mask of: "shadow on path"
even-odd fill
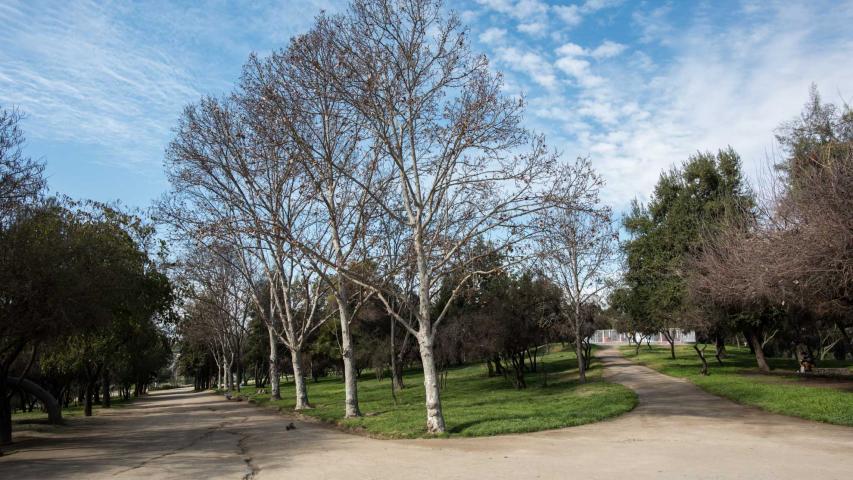
[[[227,401],[222,396],[185,390],[158,392],[123,408],[91,418],[74,419],[69,426],[49,432],[17,432],[17,452],[0,458],[0,477],[13,479],[96,478],[184,479],[188,478],[259,479],[293,478],[330,479],[392,478],[397,479],[474,478],[504,479],[577,477],[588,479],[624,477],[635,479],[718,478],[774,479],[793,478],[849,479],[853,464],[853,429],[770,414],[711,395],[684,380],[672,378],[626,360],[614,349],[598,351],[606,379],[636,390],[640,403],[632,412],[608,421],[552,431],[481,438],[401,440],[379,440],[348,434],[316,424],[301,422],[245,402]],[[296,424],[296,430],[285,430],[291,421]]]

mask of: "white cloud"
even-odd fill
[[[516,18],[523,19],[547,13],[549,8],[548,4],[538,0],[521,0],[516,3],[514,10],[514,14]]]
[[[589,61],[583,58],[589,56],[591,53],[579,45],[570,42],[564,44],[555,50],[559,58],[555,62],[556,67],[574,79],[577,85],[587,88],[599,87],[604,82],[603,78],[592,73]]]
[[[574,27],[580,24],[583,17],[578,6],[576,5],[556,5],[552,7],[557,16],[569,27]]]
[[[517,20],[524,21],[528,21],[534,18],[539,17],[547,13],[549,9],[549,5],[539,0],[521,0],[517,1],[507,0],[477,0],[477,3],[500,13],[508,15]]]
[[[810,82],[816,82],[825,99],[836,102],[851,100],[853,36],[848,26],[853,22],[853,1],[831,12],[807,4],[766,6],[759,9],[742,9],[737,20],[724,22],[697,14],[689,24],[674,24],[668,6],[635,11],[632,18],[641,41],[665,44],[665,50],[649,45],[628,45],[603,38],[595,47],[562,40],[550,56],[525,50],[503,50],[501,66],[530,76],[530,82],[516,85],[527,93],[530,127],[547,134],[550,142],[567,156],[588,155],[606,179],[605,199],[618,209],[625,209],[632,198],[646,199],[663,170],[683,161],[696,152],[733,146],[743,156],[745,173],[753,177],[775,147],[773,133],[778,124],[797,115],[807,97]],[[604,7],[601,2],[587,5],[589,9]],[[620,61],[594,62],[619,57]]]
[[[578,56],[582,56],[586,54],[586,52],[584,48],[574,43],[569,42],[559,47],[556,51],[557,55],[562,56],[568,56],[573,57]]]
[[[502,28],[492,27],[487,29],[482,33],[480,34],[479,39],[482,43],[489,44],[493,44],[499,42],[505,38],[507,31]]]
[[[520,50],[514,47],[503,47],[496,50],[497,59],[506,67],[513,70],[527,75],[537,84],[548,89],[555,88],[559,84],[552,66],[548,61],[541,56],[533,52]]]
[[[653,32],[664,33],[677,48],[665,69],[654,67],[647,55],[637,52],[629,63],[609,72],[600,86],[582,91],[574,104],[579,115],[597,126],[577,137],[570,151],[589,155],[608,181],[606,196],[609,201],[623,209],[632,197],[647,198],[663,169],[683,161],[697,151],[715,150],[731,145],[743,156],[745,174],[755,177],[774,148],[773,130],[781,123],[797,115],[806,99],[809,85],[814,80],[827,100],[838,102],[853,95],[849,80],[853,75],[853,68],[848,52],[853,51],[853,37],[846,28],[853,19],[853,9],[839,9],[832,15],[825,15],[804,5],[790,6],[761,12],[739,24],[712,27],[700,22],[678,31],[660,20]],[[574,73],[584,73],[583,64],[573,64]]]
[[[465,10],[460,13],[460,18],[464,23],[469,24],[475,21],[479,16],[479,12],[472,10]]]
[[[36,14],[33,7],[21,3],[6,5],[4,27],[0,32],[0,62],[7,75],[0,79],[0,103],[17,105],[28,114],[31,137],[84,142],[92,144],[119,144],[128,146],[160,142],[169,131],[181,104],[199,95],[192,77],[180,60],[143,41],[131,30],[125,30],[112,20],[108,10],[93,4],[67,5],[56,8],[50,17]],[[125,156],[121,161],[134,161],[133,153]]]
[[[39,3],[12,0],[0,4],[3,27],[0,31],[0,105],[15,105],[27,114],[26,133],[31,140],[59,143],[102,154],[95,161],[128,167],[135,171],[160,175],[163,150],[183,106],[198,99],[204,93],[220,94],[230,89],[238,79],[239,67],[253,50],[263,51],[271,43],[281,48],[293,33],[311,21],[312,15],[292,16],[294,8],[246,6],[241,12],[245,17],[236,18],[227,11],[192,5],[184,6],[164,4],[155,9],[129,3],[103,4],[94,1]],[[334,10],[334,5],[314,0],[310,5],[300,5],[302,11]],[[265,44],[250,40],[246,35],[265,39]]]
[[[542,22],[533,22],[529,23],[523,23],[519,24],[518,29],[521,32],[526,33],[532,35],[538,35],[544,33],[547,28],[546,24]]]
[[[591,56],[596,59],[601,59],[613,57],[618,55],[625,51],[627,47],[626,45],[615,42],[606,39],[603,43],[590,52]]]
[[[606,0],[590,0],[582,4],[560,4],[552,5],[541,0],[476,0],[478,4],[500,14],[506,15],[519,22],[518,30],[524,33],[535,35],[541,35],[547,30],[552,19],[560,20],[557,29],[572,28],[578,26],[586,15],[594,13],[599,10],[617,5],[620,1]]]
[[[636,10],[632,16],[634,24],[639,28],[642,34],[640,40],[647,43],[655,41],[666,44],[670,43],[669,36],[673,31],[673,26],[668,22],[667,17],[671,10],[671,5],[664,5],[649,11],[641,10]]]
[[[579,77],[588,74],[589,64],[590,63],[585,60],[574,57],[566,56],[568,57],[562,57],[557,60],[555,64],[559,69],[568,74],[575,77]]]
[[[587,0],[580,9],[585,13],[593,13],[603,9],[614,7],[622,3],[623,0]]]
[[[572,42],[568,42],[557,48],[555,52],[560,56],[569,56],[573,57],[588,56],[597,59],[603,59],[613,57],[619,55],[627,49],[626,45],[608,40],[604,40],[599,46],[591,50],[586,49]]]

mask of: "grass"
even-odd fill
[[[12,419],[13,425],[32,424],[38,424],[42,423],[47,424],[48,420],[48,414],[35,408],[33,412],[24,412],[18,411],[12,414]],[[82,403],[79,405],[73,405],[62,409],[62,416],[63,420],[70,418],[84,416],[84,407]],[[111,408],[120,408],[132,402],[133,400],[124,400],[117,398],[113,398],[111,402]],[[93,415],[97,415],[99,411],[104,410],[102,406],[98,404],[93,404]]]
[[[593,364],[587,384],[577,382],[577,363],[573,353],[562,351],[545,354],[544,361],[548,374],[546,387],[541,373],[532,373],[527,376],[528,389],[517,390],[501,377],[488,378],[485,366],[481,364],[466,366],[450,370],[441,397],[447,428],[446,436],[483,436],[536,431],[585,424],[616,416],[631,410],[637,403],[635,392],[621,385],[604,382],[601,378],[601,366]],[[362,376],[359,382],[359,399],[363,417],[352,419],[343,419],[344,386],[340,378],[325,378],[316,383],[308,382],[309,398],[314,408],[300,413],[344,428],[380,438],[409,438],[426,437],[423,380],[421,372],[411,371],[403,376],[406,388],[398,393],[398,404],[393,401],[389,377],[379,382],[373,377]],[[283,383],[281,389],[283,400],[271,401],[268,394],[243,394],[252,401],[262,405],[274,406],[289,411],[294,407],[292,385]]]
[[[761,373],[757,368],[754,357],[747,348],[727,347],[728,358],[723,359],[722,367],[717,363],[710,348],[705,352],[708,359],[710,376],[699,375],[700,362],[692,346],[676,346],[676,360],[671,359],[668,347],[655,347],[650,351],[644,345],[636,357],[634,347],[621,347],[621,351],[627,358],[671,376],[687,379],[708,392],[730,399],[738,403],[754,406],[771,412],[840,425],[853,426],[853,392],[844,391],[845,382],[802,377],[794,373],[798,366],[796,360],[779,358],[767,359],[774,372],[770,374]],[[819,362],[819,366],[832,368],[851,367],[850,362],[824,360]]]

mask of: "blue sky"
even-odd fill
[[[670,2],[602,0],[575,1],[513,0],[467,0],[447,2],[469,26],[475,49],[487,54],[495,68],[505,73],[507,94],[524,94],[529,103],[525,121],[566,156],[588,155],[607,181],[605,199],[621,211],[633,197],[647,198],[661,170],[686,159],[692,153],[731,145],[742,154],[748,175],[759,178],[769,156],[774,155],[773,128],[798,113],[814,81],[827,101],[853,103],[853,2],[677,1]],[[162,173],[163,153],[182,108],[202,95],[226,93],[235,82],[250,51],[262,54],[284,46],[290,37],[306,29],[320,10],[335,12],[345,7],[345,2],[328,0],[269,2],[65,2],[0,0],[0,106],[16,106],[28,115],[25,124],[29,155],[46,161],[51,189],[74,197],[110,201],[120,199],[129,206],[145,208],[168,187]]]

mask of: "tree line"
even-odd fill
[[[166,169],[172,189],[158,204],[157,216],[184,246],[180,269],[188,298],[186,338],[193,355],[188,367],[217,375],[226,388],[239,387],[248,353],[260,344],[259,337],[249,343],[247,334],[264,330],[271,394],[277,398],[282,365],[294,378],[296,409],[310,408],[305,371],[321,358],[314,342],[324,338],[338,348],[345,387],[345,416],[360,416],[357,390],[360,350],[375,344],[366,331],[382,332],[393,346],[384,356],[394,360],[394,382],[401,385],[400,369],[409,354],[420,361],[426,396],[426,429],[434,434],[446,431],[440,396],[442,371],[454,344],[472,342],[489,354],[494,370],[514,369],[517,386],[536,357],[524,356],[532,344],[545,344],[546,337],[503,336],[486,337],[502,329],[516,330],[521,319],[544,331],[548,323],[572,323],[572,338],[580,338],[587,313],[581,305],[603,290],[617,241],[609,209],[601,205],[598,192],[603,181],[585,158],[569,163],[521,125],[524,101],[502,94],[502,76],[491,71],[486,57],[472,53],[461,20],[437,1],[370,2],[358,0],[341,15],[320,15],[309,30],[267,57],[250,56],[237,86],[228,96],[204,98],[185,109],[167,152]],[[468,341],[463,322],[455,322],[471,296],[489,295],[485,284],[505,282],[503,296],[518,285],[517,304],[494,298],[507,309],[486,316]],[[278,361],[281,346],[290,354],[286,362]],[[562,322],[550,322],[554,310],[561,312]],[[576,340],[578,357],[584,359],[583,343]],[[536,308],[518,312],[523,301]],[[581,378],[588,362],[581,360]]]
[[[623,225],[630,236],[625,245],[625,269],[623,285],[611,293],[610,303],[621,313],[620,328],[628,332],[662,332],[670,343],[672,358],[676,356],[671,332],[677,328],[697,331],[696,351],[703,374],[709,372],[703,345],[714,344],[716,361],[723,362],[726,343],[747,345],[754,354],[759,369],[769,371],[767,355],[796,357],[805,371],[830,355],[843,360],[853,355],[850,335],[853,328],[851,265],[853,243],[853,112],[848,105],[838,106],[823,102],[814,86],[800,117],[780,125],[775,134],[781,151],[768,168],[765,184],[755,190],[743,178],[740,156],[730,147],[716,154],[697,154],[680,166],[662,174],[647,205],[635,202]]]
[[[36,403],[49,411],[51,422],[61,421],[61,408],[74,400],[83,405],[85,415],[91,415],[93,402],[108,407],[113,394],[126,398],[143,393],[171,356],[171,346],[162,328],[171,313],[173,297],[171,283],[158,261],[158,248],[153,228],[136,216],[109,205],[45,196],[44,166],[23,153],[24,137],[20,127],[21,113],[14,109],[0,109],[0,443],[11,442],[11,416],[13,407],[32,411]]]
[[[573,345],[581,383],[586,380],[595,328],[616,328],[636,339],[661,332],[675,357],[675,328],[697,332],[696,356],[707,374],[706,344],[722,363],[727,343],[745,341],[761,369],[769,369],[765,355],[795,355],[806,364],[830,354],[842,359],[851,355],[851,168],[853,161],[853,115],[849,107],[822,103],[815,90],[802,116],[776,131],[783,149],[765,189],[753,189],[744,179],[739,155],[732,148],[697,154],[662,174],[648,202],[635,201],[619,227],[599,196],[604,182],[586,157],[567,161],[523,125],[524,100],[504,94],[501,74],[491,71],[487,57],[471,52],[467,28],[436,0],[354,0],[342,15],[319,15],[308,30],[266,57],[250,56],[234,89],[224,96],[207,96],[183,109],[164,159],[169,188],[146,220],[116,206],[47,196],[42,164],[25,157],[17,110],[2,110],[0,117],[0,335],[0,442],[10,442],[13,398],[30,408],[38,402],[58,421],[58,407],[77,399],[88,416],[96,402],[108,407],[113,391],[126,398],[141,394],[173,360],[199,391],[213,387],[239,391],[250,383],[280,400],[280,379],[292,380],[295,409],[310,409],[310,380],[337,374],[344,382],[343,409],[347,417],[361,416],[357,383],[367,369],[380,379],[388,372],[391,396],[405,387],[403,370],[415,366],[423,373],[426,431],[446,432],[441,396],[449,366],[476,361],[517,388],[526,388],[532,373],[548,375],[541,356],[554,341]]]

